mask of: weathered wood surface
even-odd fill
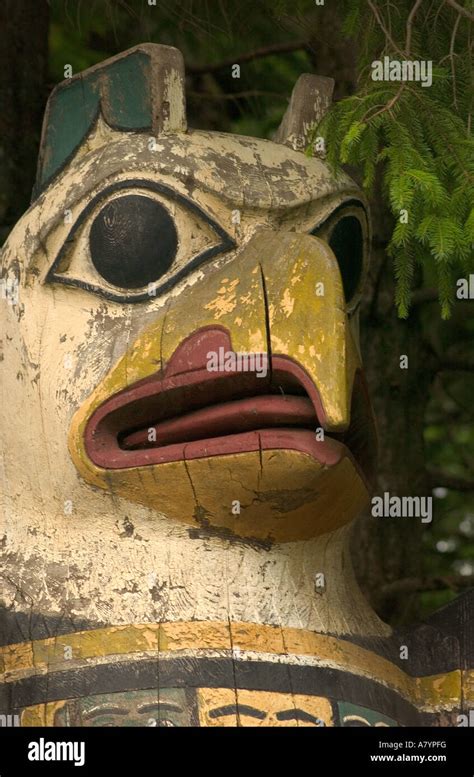
[[[348,543],[351,522],[369,501],[375,444],[361,371],[356,315],[344,296],[344,268],[330,246],[334,226],[346,217],[359,220],[361,240],[360,284],[366,271],[368,226],[363,195],[346,175],[335,180],[325,163],[286,146],[296,132],[304,137],[311,119],[299,92],[321,82],[302,78],[275,142],[186,129],[181,58],[173,49],[146,44],[74,78],[54,91],[47,111],[35,201],[14,230],[2,254],[2,276],[11,292],[1,300],[3,341],[1,430],[3,454],[2,519],[3,578],[1,710],[20,715],[24,725],[149,723],[150,715],[162,725],[392,725],[452,723],[472,701],[472,662],[466,642],[473,604],[468,599],[410,635],[397,635],[375,615],[359,591],[351,567]],[[146,443],[146,432],[190,411],[203,411],[206,395],[218,404],[246,398],[263,425],[235,435],[236,411],[232,417],[233,432],[212,438],[175,440],[175,448]],[[210,343],[241,353],[266,355],[270,371],[263,377],[240,375],[210,375],[206,365]],[[162,215],[163,235],[171,218],[176,234],[149,290],[149,260],[145,212]],[[303,405],[310,414],[311,428],[275,426],[275,398],[287,397],[290,417]],[[127,270],[129,289],[114,284],[114,246]],[[207,421],[223,424],[214,411],[187,421],[188,433]],[[331,85],[324,80],[321,95],[310,104],[315,117],[326,104]],[[139,452],[119,443],[138,434]],[[132,220],[143,197],[154,203]],[[105,712],[112,702],[123,714]]]

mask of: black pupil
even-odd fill
[[[90,251],[92,263],[99,274],[109,283],[122,288],[134,289],[141,288],[157,280],[170,269],[177,251],[177,234],[172,217],[160,203],[145,196],[132,194],[116,198],[103,207],[94,220],[90,232]]]
[[[334,228],[329,241],[329,245],[337,258],[341,273],[345,297],[347,303],[351,300],[358,287],[363,267],[363,238],[361,225],[359,219],[354,216],[345,216],[339,221]]]

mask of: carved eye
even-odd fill
[[[173,220],[162,204],[142,195],[130,194],[114,199],[102,208],[93,221],[89,239],[91,260],[98,273],[110,284],[127,289],[137,289],[157,280],[169,270],[176,255],[178,243],[177,233]]]
[[[345,204],[336,210],[323,224],[312,230],[312,234],[326,241],[331,248],[338,262],[346,301],[348,310],[353,310],[359,301],[368,260],[368,225],[366,213],[360,204]]]
[[[59,283],[82,288],[118,302],[135,302],[148,301],[169,289],[191,271],[207,260],[235,247],[235,243],[225,230],[196,203],[162,183],[140,179],[135,179],[110,185],[91,200],[79,214],[46,276],[46,282]]]
[[[346,302],[350,303],[359,287],[359,283],[362,275],[363,265],[363,236],[361,223],[356,216],[349,215],[340,219],[335,225],[329,237],[329,244],[337,259],[341,273]]]

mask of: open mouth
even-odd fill
[[[357,372],[354,383],[350,427],[342,433],[320,433],[326,424],[325,413],[317,390],[302,367],[286,356],[272,356],[270,373],[262,378],[251,372],[212,373],[205,369],[190,369],[174,375],[168,369],[138,382],[112,396],[93,413],[86,426],[85,443],[87,454],[93,463],[104,469],[121,469],[253,451],[284,449],[298,451],[313,457],[320,465],[333,466],[346,456],[350,456],[369,489],[374,475],[374,427],[363,376]]]

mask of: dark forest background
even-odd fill
[[[474,583],[474,357],[472,353],[474,301],[451,300],[442,318],[438,302],[439,278],[434,271],[445,257],[444,295],[455,291],[457,238],[447,219],[445,235],[435,210],[431,224],[437,235],[427,238],[424,259],[406,266],[390,249],[395,227],[393,191],[400,181],[386,160],[398,153],[400,168],[415,150],[407,145],[420,141],[420,166],[439,174],[450,201],[449,178],[457,175],[451,162],[458,149],[471,149],[472,82],[466,74],[472,66],[472,3],[453,0],[398,0],[396,5],[378,1],[341,2],[228,0],[115,0],[3,0],[0,9],[0,244],[29,205],[45,103],[53,86],[64,77],[64,66],[71,65],[73,74],[141,42],[150,41],[179,47],[187,65],[188,124],[193,127],[271,138],[282,117],[294,84],[303,71],[335,78],[335,102],[343,120],[358,103],[354,98],[372,100],[365,63],[391,52],[418,55],[435,60],[440,86],[434,89],[432,132],[446,122],[445,158],[441,141],[423,139],[427,128],[410,127],[409,99],[426,95],[396,92],[382,95],[382,106],[362,120],[362,130],[381,127],[380,146],[373,149],[374,180],[370,195],[374,228],[371,272],[361,314],[363,356],[378,423],[380,442],[379,491],[402,495],[434,495],[434,518],[431,525],[414,520],[361,518],[353,534],[354,563],[361,585],[382,618],[399,625],[425,616]],[[351,163],[350,173],[363,184],[363,166],[346,149],[359,140],[361,120],[346,123],[352,135],[333,149],[333,154]],[[468,181],[458,193],[463,209],[472,192],[472,171],[460,164],[459,177]],[[429,203],[435,182],[428,180],[424,188],[410,190],[410,195]],[[400,305],[400,277],[410,279],[401,297],[409,295],[409,312]],[[400,370],[400,354],[409,355],[409,370]],[[464,249],[463,267],[472,268],[472,254]],[[231,66],[241,65],[241,78],[232,78]],[[438,248],[448,242],[451,253]],[[401,127],[398,136],[389,122]]]

